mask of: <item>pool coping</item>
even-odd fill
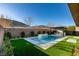
[[[57,39],[53,41],[43,44],[41,44],[37,45],[31,42],[33,44],[45,50],[51,47],[52,46],[53,46],[59,42],[67,38],[69,36],[65,36],[65,37]],[[30,39],[34,37],[30,37],[28,38],[24,38],[24,40],[28,41]]]

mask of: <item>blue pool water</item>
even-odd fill
[[[26,40],[30,42],[31,42],[31,43],[39,45],[40,44],[44,44],[55,40],[59,38],[61,38],[61,36],[51,35],[39,35],[41,36],[33,37]]]

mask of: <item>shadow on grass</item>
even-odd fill
[[[47,56],[49,55],[39,49],[35,48],[37,47],[32,44],[24,40],[20,40],[22,39],[19,40],[15,41],[17,40],[13,41],[12,40],[12,44],[14,48],[14,55],[17,56]]]
[[[15,49],[14,51],[14,55],[19,56],[49,56],[47,54],[41,51],[34,47],[29,47],[31,46],[27,47],[23,47],[19,49]],[[23,48],[23,49],[22,50],[22,48]]]

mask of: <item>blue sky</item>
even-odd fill
[[[20,4],[0,4],[0,16],[2,14],[8,17],[9,18],[13,19],[11,20],[16,20],[22,22],[24,22],[24,19],[29,16],[32,17],[32,25],[46,25],[49,23],[47,22],[51,22],[53,25],[60,26],[68,26],[75,25],[72,17],[68,7],[67,4],[63,3],[64,4],[60,3],[36,3],[38,4],[30,3],[22,4],[18,3]]]

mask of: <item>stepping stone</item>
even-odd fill
[[[70,39],[68,39],[67,42],[73,43],[77,43],[77,40],[72,38]]]

